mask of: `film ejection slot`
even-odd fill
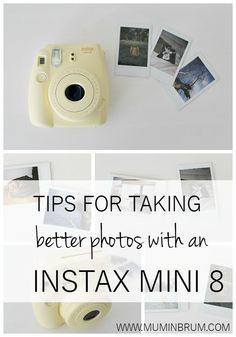
[[[51,60],[51,64],[56,67],[60,65],[61,63],[61,49],[59,48],[54,48],[52,49]]]

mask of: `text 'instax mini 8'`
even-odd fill
[[[29,107],[30,119],[33,125],[40,127],[48,127],[59,126],[63,127],[80,126],[95,126],[105,122],[107,113],[108,95],[108,83],[104,52],[99,44],[81,44],[79,45],[49,45],[40,51],[35,60],[31,75],[29,87]]]

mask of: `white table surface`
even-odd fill
[[[111,149],[231,149],[232,127],[232,60],[231,5],[199,5],[122,4],[92,5],[86,4],[64,5],[34,4],[5,5],[5,60],[4,113],[5,149]],[[99,42],[106,51],[107,64],[109,72],[110,94],[109,116],[106,124],[97,128],[49,129],[36,128],[30,124],[28,116],[27,98],[28,92],[28,79],[34,58],[38,51],[48,43],[61,43]],[[152,78],[123,77],[115,76],[114,71],[118,27],[122,24],[135,25],[152,24],[154,41],[161,26],[168,26],[192,37],[192,43],[188,54],[189,58],[199,51],[207,58],[220,77],[220,81],[181,111],[177,111],[174,104],[160,84]]]

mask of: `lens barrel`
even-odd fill
[[[78,84],[73,84],[69,86],[68,86],[65,91],[65,96],[66,96],[68,100],[73,101],[77,101],[81,100],[84,96],[85,95],[85,91],[83,87]]]
[[[88,321],[93,319],[98,316],[99,312],[100,314],[99,310],[93,310],[91,311],[85,315],[83,319],[84,321]]]

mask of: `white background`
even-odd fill
[[[5,5],[5,66],[4,110],[5,128],[5,149],[152,149],[231,149],[232,125],[232,82],[232,62],[231,5],[161,5],[157,4],[149,5],[117,5],[113,4],[103,5],[14,5]],[[36,128],[30,124],[28,116],[27,98],[28,92],[28,80],[34,58],[38,51],[48,43],[79,43],[82,42],[99,42],[105,48],[110,82],[110,101],[108,121],[105,125],[97,128],[53,129]],[[118,26],[124,23],[131,25],[142,24],[153,24],[153,40],[163,24],[192,37],[193,41],[188,56],[189,58],[199,51],[204,54],[216,71],[221,80],[183,110],[177,111],[173,102],[159,83],[153,79],[119,77],[114,74]]]

